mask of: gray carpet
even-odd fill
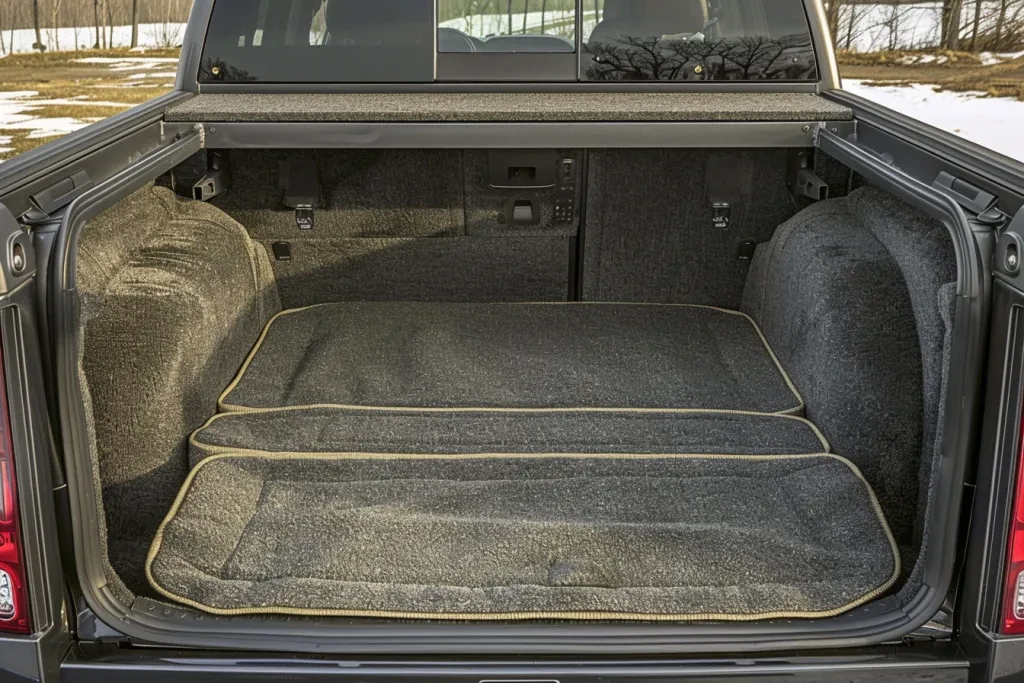
[[[222,455],[204,460],[191,475],[153,544],[146,569],[159,592],[179,602],[220,614],[275,613],[445,618],[717,619],[827,616],[842,612],[887,590],[899,572],[894,544],[869,487],[847,461],[828,455],[755,458],[607,456],[403,456],[294,458],[251,455]]]
[[[308,405],[395,407],[426,409],[626,409],[727,410],[763,413],[797,413],[804,406],[750,318],[736,312],[689,306],[598,304],[461,304],[379,302],[325,305],[281,313],[271,321],[240,373],[221,397],[222,410],[239,411]]]
[[[192,436],[190,452],[193,463],[218,452],[245,450],[318,453],[360,452],[461,454],[472,453],[662,453],[745,454],[757,455],[827,452],[828,444],[812,424],[798,417],[720,413],[603,413],[455,412],[382,411],[327,408],[300,408],[260,413],[220,413]]]
[[[796,212],[787,180],[788,151],[783,149],[686,149],[644,150],[616,149],[590,152],[584,242],[582,298],[586,300],[706,304],[738,309],[750,262],[739,258],[740,244],[749,241],[757,243],[769,240],[776,228]],[[712,221],[712,204],[728,203],[731,218],[727,228],[715,227]]]

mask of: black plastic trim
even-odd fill
[[[966,683],[969,663],[953,645],[947,643],[914,647],[880,647],[852,654],[836,653],[808,656],[753,657],[740,659],[708,658],[689,660],[641,658],[627,661],[595,657],[589,660],[542,660],[461,659],[457,662],[432,659],[339,659],[306,657],[254,656],[250,653],[203,654],[183,651],[140,651],[75,649],[62,666],[62,681],[69,683],[117,683],[141,680],[156,683],[187,680],[192,683],[221,683],[239,680],[287,680],[296,683],[319,681],[352,681],[380,683],[574,683],[706,681],[741,683],[752,680],[768,683],[873,683],[908,680],[926,680],[932,683]]]
[[[936,176],[940,170],[950,172],[1000,197],[1000,207],[1011,216],[1024,204],[1024,163],[1017,161],[957,136],[891,110],[860,96],[842,90],[833,90],[822,93],[825,98],[849,107],[858,123],[858,141],[870,147],[882,145],[881,135],[885,135],[884,144],[888,149],[875,149],[879,152],[886,151],[898,155],[900,151],[908,152],[897,157],[897,163],[916,175],[927,165]]]
[[[0,197],[4,198],[24,186],[44,179],[49,174],[65,169],[71,163],[110,145],[112,140],[138,132],[153,124],[161,122],[165,111],[169,108],[190,99],[193,95],[181,92],[172,92],[165,95],[96,123],[18,156],[0,165]]]

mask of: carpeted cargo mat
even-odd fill
[[[887,591],[900,572],[894,543],[871,490],[851,463],[833,455],[758,456],[502,455],[283,455],[219,454],[203,460],[191,473],[154,541],[147,564],[148,577],[160,593],[179,602],[218,614],[275,613],[445,619],[530,619],[740,620],[789,617],[820,617],[838,614]]]
[[[249,411],[294,406],[372,407],[418,409],[616,410],[659,409],[799,414],[804,404],[753,321],[739,312],[698,306],[635,304],[472,304],[376,302],[330,304],[286,311],[272,319],[237,377],[220,398],[223,411]]]
[[[219,413],[209,420],[190,440],[190,457],[193,464],[214,453],[240,451],[319,453],[360,452],[408,453],[656,453],[768,455],[829,452],[828,442],[812,423],[801,417],[728,413],[620,412],[578,412],[454,411],[436,412],[330,408],[293,408],[255,413]]]

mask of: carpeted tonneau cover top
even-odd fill
[[[801,417],[723,413],[625,412],[579,412],[454,411],[436,412],[325,408],[297,408],[255,413],[221,413],[214,416],[190,439],[190,456],[193,463],[212,454],[230,451],[329,453],[349,452],[418,453],[506,453],[510,452],[750,454],[759,455],[829,452],[828,442],[812,423]]]
[[[205,459],[194,469],[154,541],[146,568],[152,583],[165,597],[217,614],[284,613],[288,614],[491,619],[544,618],[670,620],[737,619],[834,616],[889,589],[900,571],[895,545],[872,493],[851,462],[826,454],[784,456],[474,455],[315,455],[221,454]]]
[[[753,321],[742,313],[702,306],[625,304],[476,304],[377,302],[331,304],[286,311],[272,319],[238,376],[221,397],[221,408],[228,411],[264,410],[292,406],[319,406],[433,409],[602,410],[658,409],[800,414],[804,404]]]

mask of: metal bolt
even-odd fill
[[[1011,253],[1006,256],[1006,264],[1009,270],[1013,270],[1017,268],[1018,262],[1018,258],[1016,254]]]
[[[213,76],[219,76],[221,72],[221,70],[219,66],[214,66],[211,68],[211,72]]]
[[[809,125],[805,125],[802,127],[802,131],[806,133],[809,132],[810,128],[810,126]]]
[[[837,127],[833,127],[830,129],[832,133],[836,133],[838,132],[838,128]]]
[[[792,60],[793,63],[797,63],[799,62],[799,58],[797,57],[793,57]]]
[[[694,73],[699,74],[703,73],[703,69],[701,65],[698,65],[694,67]]]

